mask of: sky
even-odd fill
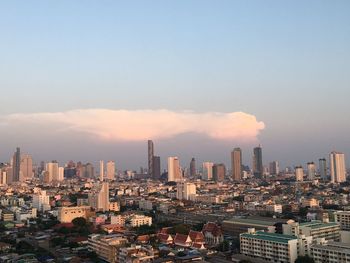
[[[100,159],[115,160],[120,169],[136,169],[140,166],[147,166],[146,141],[153,138],[156,153],[161,156],[163,168],[168,156],[178,155],[183,166],[187,166],[192,155],[200,161],[224,162],[229,166],[230,151],[239,145],[243,151],[244,163],[251,165],[252,147],[262,144],[264,164],[276,159],[284,166],[302,165],[328,155],[333,150],[344,152],[350,164],[350,124],[349,120],[350,74],[350,2],[346,0],[274,1],[195,0],[155,1],[20,1],[0,1],[0,161],[8,161],[16,146],[20,146],[23,152],[31,153],[36,161],[56,159],[65,163],[69,159],[95,162]]]

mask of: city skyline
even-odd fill
[[[248,4],[224,0],[215,6],[209,1],[179,1],[169,4],[158,2],[146,4],[141,1],[130,3],[113,2],[104,4],[62,1],[53,5],[12,1],[0,3],[0,29],[3,33],[0,48],[1,63],[0,160],[6,160],[9,152],[18,145],[38,159],[80,160],[116,159],[126,167],[145,165],[141,152],[144,140],[156,140],[160,156],[181,156],[183,160],[196,156],[201,160],[230,163],[227,154],[235,146],[243,148],[243,160],[248,159],[247,149],[262,143],[266,160],[278,159],[282,166],[301,163],[305,160],[316,161],[334,150],[344,152],[350,164],[349,123],[347,119],[350,71],[349,1],[337,1],[337,5],[326,1],[297,1],[290,3],[252,1]],[[233,122],[231,114],[236,114]]]

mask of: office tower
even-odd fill
[[[240,181],[242,177],[242,152],[240,148],[234,148],[232,152],[231,153],[231,163],[232,175],[232,179],[236,181]]]
[[[109,183],[107,182],[103,182],[100,190],[98,196],[98,205],[97,209],[104,212],[109,210]]]
[[[58,170],[58,181],[63,181],[64,179],[64,167],[59,167]]]
[[[148,173],[151,178],[154,178],[153,169],[153,165],[154,149],[154,145],[152,140],[148,140]]]
[[[161,174],[160,157],[158,156],[153,156],[153,163],[152,161],[153,169],[153,179],[158,180],[160,179],[161,175]]]
[[[302,167],[303,166],[297,166],[296,165],[295,170],[296,181],[301,182],[303,182],[304,178],[304,171]]]
[[[333,152],[330,153],[330,166],[331,182],[334,183],[338,183],[345,182],[346,180],[346,172],[345,159],[345,155],[342,153],[333,151]]]
[[[46,191],[42,190],[38,193],[33,195],[33,199],[32,204],[33,208],[35,208],[39,211],[44,212],[51,209],[49,200],[49,196],[47,194],[46,196]]]
[[[320,160],[319,158],[319,171],[321,179],[322,180],[324,181],[327,180],[327,162],[325,158],[321,158]]]
[[[262,150],[261,146],[257,146],[259,147],[255,147],[253,153],[254,153],[253,158],[253,170],[254,176],[261,177],[263,174],[263,167],[262,154]]]
[[[215,165],[211,162],[204,162],[202,168],[203,166],[203,170],[202,179],[205,180],[212,180],[213,176],[213,165]]]
[[[226,173],[226,168],[224,164],[214,164],[213,169],[213,179],[216,181],[224,181]]]
[[[308,162],[307,164],[308,176],[308,180],[313,180],[315,179],[316,171],[316,167],[314,162]]]
[[[196,176],[196,163],[195,158],[192,158],[190,164],[190,176],[192,177]]]
[[[101,159],[99,165],[100,163],[100,171],[99,178],[101,182],[104,180],[104,161],[102,160]]]
[[[33,176],[33,166],[32,157],[29,155],[23,155],[21,156],[20,171],[20,181],[24,181],[27,179],[31,179]]]
[[[179,161],[178,157],[168,157],[168,181],[171,182],[180,182],[182,179],[182,175]]]
[[[274,161],[272,162],[271,162],[269,166],[271,176],[272,175],[278,175],[279,173],[279,165],[278,161]]]
[[[21,160],[20,149],[21,148],[17,147],[12,159],[12,163],[13,171],[12,178],[11,182],[18,182],[20,178],[20,166]]]
[[[115,180],[115,162],[113,161],[108,161],[107,164],[107,179],[111,180]]]
[[[48,172],[48,182],[57,181],[59,181],[59,166],[57,162],[56,161],[52,161],[52,162],[46,164],[46,172]]]

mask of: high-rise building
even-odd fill
[[[325,158],[321,158],[320,160],[319,158],[319,171],[321,179],[322,180],[327,180],[327,162]]]
[[[51,209],[49,200],[49,196],[47,194],[46,196],[46,191],[42,190],[37,193],[33,195],[33,199],[32,204],[33,208],[35,208],[39,211],[44,212]]]
[[[255,146],[253,153],[253,170],[254,176],[261,177],[263,174],[263,168],[262,151],[262,147],[260,146],[256,147]]]
[[[236,181],[240,181],[242,177],[242,152],[240,148],[234,148],[232,152],[231,153],[231,161],[232,175],[232,179]]]
[[[109,209],[109,183],[107,182],[103,182],[102,185],[100,192],[99,190],[98,199],[98,210],[104,211],[108,211]]]
[[[308,162],[307,164],[308,176],[308,180],[312,180],[311,181],[315,179],[316,173],[316,167],[314,162]]]
[[[59,181],[59,166],[57,162],[56,161],[52,161],[52,162],[46,164],[46,170],[48,173],[48,182],[57,181]]]
[[[115,162],[113,161],[108,161],[107,164],[107,179],[110,180],[115,180]]]
[[[27,179],[31,179],[33,176],[33,164],[32,157],[29,155],[23,155],[21,156],[20,173],[20,181],[24,181]]]
[[[59,167],[58,170],[58,181],[63,181],[64,179],[64,167]]]
[[[90,163],[86,163],[88,164],[84,165],[84,169],[85,167],[83,177],[88,178],[94,178],[95,173],[94,166]]]
[[[303,182],[304,178],[304,171],[302,166],[297,166],[296,165],[295,170],[296,181],[301,182]]]
[[[346,174],[345,157],[344,153],[336,152],[334,152],[334,151],[330,153],[330,166],[331,182],[335,183],[339,183],[347,181],[346,180]]]
[[[148,140],[148,173],[151,178],[154,178],[153,169],[153,165],[154,149],[154,145],[152,140]]]
[[[270,171],[269,171],[271,175],[278,175],[279,173],[279,165],[278,161],[274,161],[270,163],[269,168]]]
[[[177,199],[182,200],[194,200],[196,195],[196,185],[192,183],[186,182],[181,182],[177,184]]]
[[[182,181],[182,175],[179,161],[178,157],[168,157],[168,181],[171,182],[178,182]]]
[[[213,169],[213,179],[216,181],[224,181],[226,173],[226,168],[224,164],[214,164]]]
[[[100,160],[99,165],[100,163],[99,172],[99,178],[101,182],[104,180],[104,161],[102,160]]]
[[[215,165],[211,162],[204,162],[203,165],[203,170],[202,179],[205,180],[212,180],[213,176],[213,165]]]
[[[152,172],[153,170],[153,179],[159,180],[161,176],[161,172],[160,157],[158,156],[153,156],[153,161],[152,163],[153,167]]]
[[[195,158],[192,158],[190,164],[190,176],[192,177],[196,176],[196,163]]]
[[[18,182],[20,179],[20,169],[21,159],[20,148],[18,147],[17,146],[16,151],[13,156],[12,162],[13,172],[13,177],[11,181],[14,182]]]

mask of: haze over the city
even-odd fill
[[[350,1],[344,1],[219,1],[200,1],[103,1],[59,1],[55,2],[35,1],[4,1],[0,3],[0,161],[8,161],[17,146],[31,154],[36,162],[55,159],[65,162],[71,159],[84,161],[115,160],[118,168],[136,168],[146,165],[146,141],[151,138],[155,143],[155,152],[162,157],[163,167],[167,156],[179,156],[183,166],[187,166],[192,156],[200,161],[229,162],[231,149],[240,146],[243,151],[243,163],[251,165],[252,147],[262,143],[264,163],[277,159],[282,166],[303,164],[326,156],[335,149],[350,156],[349,88],[350,78]]]

